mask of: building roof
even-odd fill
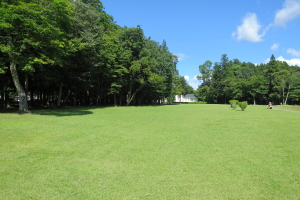
[[[187,94],[183,97],[188,98],[197,98],[197,96],[193,94]]]

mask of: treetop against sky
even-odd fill
[[[124,1],[120,0],[102,0],[105,10],[112,15],[117,23],[122,26],[132,26],[141,25],[146,35],[157,41],[162,41],[165,39],[171,52],[179,56],[179,62],[177,66],[181,75],[185,76],[189,83],[195,88],[200,84],[196,77],[199,73],[198,66],[202,64],[207,60],[214,62],[219,62],[222,54],[227,54],[230,60],[236,58],[243,62],[251,62],[255,64],[266,63],[271,54],[274,54],[277,60],[285,61],[291,65],[300,65],[300,49],[299,45],[300,9],[300,0],[282,0],[278,1],[264,0],[259,0],[255,1],[249,0],[240,1],[236,0],[226,1],[217,0],[213,1],[173,0],[153,0],[151,3],[137,0]]]

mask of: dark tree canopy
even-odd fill
[[[184,84],[175,84],[176,70],[176,57],[169,51],[165,39],[161,44],[146,37],[140,25],[136,27],[121,27],[114,22],[112,17],[104,11],[104,7],[101,0],[4,0],[0,2],[0,11],[1,15],[0,22],[0,74],[1,78],[0,85],[1,106],[13,105],[18,101],[20,111],[27,112],[28,106],[101,105],[133,105],[162,103],[164,99],[175,94],[175,88],[182,87],[188,87]]]

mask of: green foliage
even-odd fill
[[[203,65],[199,65],[199,72],[201,73],[197,78],[202,82],[196,92],[200,99],[204,100],[210,103],[226,103],[230,99],[243,99],[248,101],[253,101],[253,105],[260,104],[265,104],[270,101],[277,103],[281,102],[285,104],[285,103],[299,100],[295,98],[293,91],[295,91],[298,86],[298,82],[300,75],[299,67],[295,66],[290,66],[285,62],[277,61],[274,55],[272,55],[269,63],[265,64],[255,65],[252,63],[241,62],[237,59],[229,60],[226,54],[222,54],[220,62],[215,62],[211,70],[212,62],[207,60]]]
[[[235,110],[237,105],[239,102],[238,100],[229,100],[229,102],[231,106],[231,108]]]
[[[4,66],[2,66],[4,67],[0,66],[0,74],[3,74],[7,72],[5,71],[9,68]]]
[[[203,82],[204,85],[209,84],[210,80],[211,82],[212,70],[212,65],[213,63],[211,61],[207,60],[204,64],[199,66],[199,70],[201,75],[197,76],[198,80],[204,81]]]
[[[188,104],[207,104],[207,102],[200,101],[198,102],[188,102]]]
[[[208,102],[211,102],[212,94],[211,92],[212,88],[207,85],[203,85],[203,86],[197,88],[197,91],[196,89],[195,93],[200,100]]]
[[[248,105],[247,101],[241,101],[243,102],[238,102],[238,106],[240,107],[242,111],[244,111]]]
[[[32,99],[37,99],[37,104],[32,100],[31,105],[53,105],[62,103],[66,105],[90,105],[109,104],[113,101],[116,106],[117,99],[120,105],[125,102],[129,104],[154,104],[159,103],[166,97],[171,97],[174,93],[175,89],[176,57],[169,51],[165,39],[162,44],[145,37],[143,29],[139,26],[132,28],[118,26],[110,15],[105,12],[101,0],[38,0],[26,1],[16,0],[14,1],[1,1],[0,11],[1,15],[0,22],[0,73],[5,74],[0,86],[3,93],[7,93],[7,88],[13,88],[12,82],[7,82],[8,66],[14,66],[13,81],[25,104],[27,103],[25,95],[30,95]],[[192,92],[192,88],[181,80],[184,92]]]

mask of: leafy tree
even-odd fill
[[[197,96],[201,101],[210,102],[212,101],[211,95],[210,88],[208,85],[204,85],[202,86],[197,88],[197,91],[196,89],[195,93]]]
[[[102,12],[104,8],[104,7],[101,1],[99,0],[81,0],[82,2],[88,4],[93,7],[99,12]],[[73,0],[75,1],[77,0]]]
[[[60,63],[60,55],[68,44],[68,38],[67,33],[70,27],[70,18],[71,8],[69,2],[66,0],[58,0],[44,3],[48,3],[47,8],[40,3],[32,2],[29,3],[15,0],[12,4],[4,2],[0,2],[0,13],[2,13],[0,24],[0,29],[1,33],[0,40],[1,40],[0,51],[6,55],[7,55],[10,69],[14,84],[17,90],[20,99],[19,108],[20,112],[28,112],[28,107],[26,93],[24,87],[20,82],[18,70],[21,70],[27,72],[31,72],[35,70],[34,66],[37,64],[53,64],[56,62]]]
[[[291,90],[290,96],[296,103],[298,100],[298,104],[300,104],[300,76],[298,73],[297,77],[298,76],[296,80],[295,78],[294,86]]]
[[[199,70],[201,75],[200,75],[196,78],[199,78],[197,79],[203,82],[202,85],[209,85],[210,81],[211,81],[212,71],[212,65],[213,63],[211,61],[207,60],[203,65],[199,65]]]
[[[103,73],[103,78],[111,85],[108,88],[108,94],[114,94],[114,102],[116,107],[117,103],[116,95],[120,93],[122,87],[124,82],[121,80],[124,78],[125,74],[130,73],[126,67],[130,63],[131,51],[127,50],[122,50],[121,43],[119,37],[121,33],[121,29],[111,31],[107,31],[104,35],[100,52],[101,66]]]
[[[287,70],[281,70],[281,71],[273,73],[273,81],[274,87],[279,93],[282,99],[283,104],[286,104],[285,97],[286,97],[287,99],[288,95],[286,95],[287,86],[289,77],[291,76],[289,71]]]
[[[297,96],[297,91],[299,94],[300,74],[300,68],[297,66],[291,66],[289,70],[290,73],[287,79],[287,93],[284,104],[287,104],[287,101],[290,96],[289,97],[290,93],[292,98],[298,97]]]
[[[253,104],[256,105],[256,100],[257,98],[261,98],[268,93],[265,92],[268,92],[268,86],[264,77],[265,76],[259,75],[255,75],[250,77],[247,80],[248,93],[249,93],[253,100]]]
[[[248,104],[247,101],[242,101],[244,102],[238,102],[238,106],[242,109],[243,112],[245,110]]]

